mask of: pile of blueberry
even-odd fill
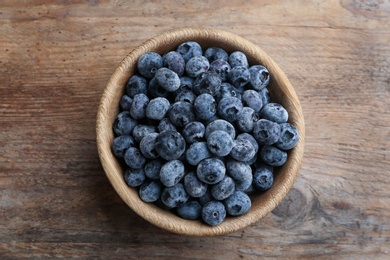
[[[126,167],[124,178],[128,186],[137,188],[141,200],[152,203],[171,211],[186,219],[201,219],[207,224],[213,226],[220,224],[227,216],[238,216],[246,213],[251,207],[250,193],[268,190],[273,185],[273,168],[282,166],[287,161],[287,152],[297,144],[299,136],[296,128],[288,122],[288,113],[282,105],[270,102],[267,86],[270,80],[268,69],[261,65],[249,65],[246,55],[239,51],[228,53],[221,48],[213,47],[203,50],[197,42],[189,41],[178,46],[176,50],[161,55],[154,52],[149,52],[141,56],[137,63],[137,71],[128,81],[125,92],[120,101],[120,111],[115,120],[113,127],[116,137],[112,144],[112,150],[115,155]]]

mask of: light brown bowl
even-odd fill
[[[149,222],[159,227],[178,234],[200,236],[212,236],[225,234],[242,229],[263,218],[277,206],[290,190],[297,176],[303,155],[305,134],[303,114],[298,98],[293,87],[281,69],[264,51],[244,38],[228,32],[213,29],[195,28],[187,28],[167,32],[152,38],[136,48],[123,59],[115,70],[106,87],[102,97],[97,116],[97,141],[98,151],[102,165],[111,184],[126,204],[140,216]],[[124,180],[124,170],[111,151],[111,144],[114,138],[112,125],[119,110],[119,101],[125,90],[126,82],[135,71],[138,58],[144,53],[152,51],[162,54],[171,50],[175,50],[180,43],[191,40],[198,42],[204,49],[213,46],[224,48],[228,52],[239,50],[246,54],[250,64],[262,64],[270,71],[271,79],[268,87],[273,101],[282,104],[289,113],[289,122],[296,126],[300,135],[300,139],[296,147],[289,151],[286,164],[275,171],[273,186],[266,192],[251,196],[252,202],[252,208],[244,215],[237,217],[228,217],[220,225],[212,227],[207,225],[200,221],[186,220],[179,217],[170,212],[161,209],[153,204],[143,202],[139,197],[136,189],[128,187]]]

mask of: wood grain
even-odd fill
[[[388,259],[390,238],[390,194],[389,188],[390,151],[390,3],[386,1],[331,0],[327,1],[231,1],[227,4],[219,1],[190,2],[186,1],[28,1],[7,1],[0,2],[0,255],[2,259],[79,257],[84,258],[163,258],[207,259],[211,256],[221,259],[296,258],[337,259]],[[135,47],[151,37],[174,28],[208,26],[236,33],[259,45],[279,64],[295,88],[303,108],[306,127],[305,153],[300,174],[292,189],[281,205],[264,219],[241,231],[215,238],[185,237],[171,234],[155,227],[140,218],[125,205],[109,183],[100,165],[95,142],[95,128],[97,108],[105,85],[119,61]]]

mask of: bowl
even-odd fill
[[[196,236],[213,236],[226,234],[240,230],[249,226],[263,218],[275,208],[288,193],[297,177],[300,168],[304,150],[305,129],[302,109],[294,88],[281,69],[263,50],[251,42],[239,36],[229,32],[208,28],[184,28],[166,32],[146,41],[128,54],[119,64],[114,71],[106,86],[98,109],[96,131],[98,152],[102,166],[110,182],[123,201],[135,212],[145,220],[158,227],[177,234]],[[289,120],[298,130],[300,137],[298,144],[288,152],[287,162],[281,167],[275,169],[273,186],[268,190],[259,194],[251,195],[252,207],[246,214],[236,217],[228,217],[220,224],[216,226],[209,226],[200,221],[182,219],[173,213],[162,209],[152,203],[145,203],[139,197],[137,190],[128,186],[124,179],[124,170],[121,164],[111,152],[111,144],[115,136],[112,127],[114,121],[119,111],[119,100],[124,93],[126,84],[131,75],[136,71],[136,64],[139,57],[143,54],[151,51],[163,54],[171,50],[175,50],[177,46],[186,41],[197,41],[203,48],[212,47],[220,47],[229,52],[239,50],[246,54],[250,64],[261,64],[268,68],[271,78],[268,87],[272,101],[282,104],[289,114]]]

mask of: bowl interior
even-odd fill
[[[114,188],[126,204],[139,215],[154,225],[178,234],[204,236],[221,235],[236,231],[254,223],[265,216],[277,206],[289,191],[297,176],[303,155],[305,131],[302,110],[297,96],[291,84],[277,64],[263,51],[259,47],[239,36],[228,32],[212,29],[197,29],[190,28],[166,32],[147,41],[135,49],[124,58],[115,70],[106,87],[102,97],[97,116],[97,143],[100,160],[108,178]],[[119,101],[125,90],[126,82],[135,71],[138,58],[146,52],[152,51],[162,54],[171,50],[175,50],[178,45],[186,41],[197,41],[204,49],[208,47],[220,47],[229,52],[240,50],[246,54],[250,64],[262,64],[270,71],[271,79],[268,87],[272,101],[282,104],[289,113],[289,122],[296,126],[300,135],[300,139],[296,147],[288,152],[288,160],[282,167],[275,169],[274,184],[268,191],[251,196],[252,202],[252,208],[245,215],[238,217],[229,217],[219,225],[214,227],[209,226],[200,221],[185,220],[167,211],[163,210],[151,203],[146,203],[140,200],[136,189],[128,187],[124,180],[122,167],[111,151],[111,143],[114,138],[112,125],[119,110]]]

